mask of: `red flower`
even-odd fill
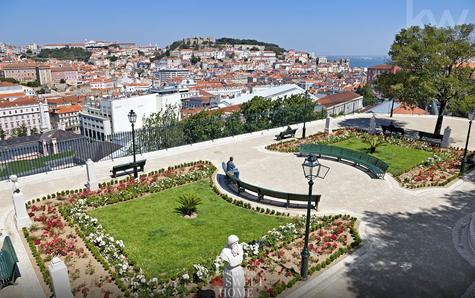
[[[38,245],[42,242],[38,239],[36,239],[33,241],[35,245]]]
[[[334,234],[333,235],[332,233],[331,238],[334,242],[337,238],[338,237]]]
[[[224,285],[223,280],[220,276],[217,276],[213,278],[210,282],[210,284],[216,287],[220,287]]]

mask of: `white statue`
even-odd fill
[[[16,175],[12,175],[8,178],[13,182],[13,193],[20,193],[20,185],[18,181],[18,177]]]
[[[376,119],[375,114],[373,114],[370,120],[370,126],[369,133],[372,134],[376,133]]]
[[[223,248],[221,252],[220,257],[225,263],[224,274],[224,298],[239,298],[245,296],[244,289],[245,284],[244,271],[241,265],[243,258],[244,254],[243,250],[242,245],[238,243],[239,239],[236,235],[232,235],[228,237],[228,242],[227,246]]]

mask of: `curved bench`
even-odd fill
[[[228,182],[228,187],[242,197],[246,190],[254,193],[258,196],[256,202],[265,203],[265,199],[274,198],[284,200],[286,200],[280,204],[281,206],[287,208],[291,207],[300,208],[307,208],[308,200],[310,195],[304,194],[298,194],[281,192],[264,188],[247,183],[235,177],[232,172],[227,172],[223,162],[223,169],[226,178]],[[320,200],[321,195],[311,195],[311,204],[313,209],[318,210],[318,204]],[[276,200],[270,200],[273,205],[278,205],[279,202]],[[234,187],[231,185],[234,184]]]
[[[362,166],[375,175],[379,178],[383,178],[389,166],[383,161],[377,158],[367,154],[357,151],[349,149],[333,146],[322,144],[301,144],[300,147],[300,156],[317,155],[315,156],[322,157],[322,156],[336,158],[338,161],[343,160],[353,163],[356,166]]]

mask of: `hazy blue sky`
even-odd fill
[[[249,38],[276,43],[286,48],[300,49],[326,55],[379,55],[386,54],[395,34],[403,27],[431,22],[437,25],[449,25],[464,22],[475,23],[475,0],[383,0],[311,1],[250,0],[228,1],[224,0],[208,1],[204,0],[198,1],[139,1],[98,1],[39,0],[33,1],[11,0],[0,0],[0,41],[11,44],[75,42],[87,39],[101,40],[128,41],[144,44],[156,44],[164,46],[175,40],[191,36],[203,36]]]

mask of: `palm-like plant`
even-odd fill
[[[198,197],[196,195],[190,194],[182,194],[178,199],[179,204],[180,202],[180,206],[176,209],[177,211],[178,212],[184,216],[188,215],[189,216],[197,212],[197,206],[201,204],[202,200]]]
[[[376,148],[384,142],[384,138],[382,136],[378,135],[374,135],[368,134],[363,138],[363,142],[370,146],[369,150],[368,148],[369,153],[374,153],[376,152]]]

